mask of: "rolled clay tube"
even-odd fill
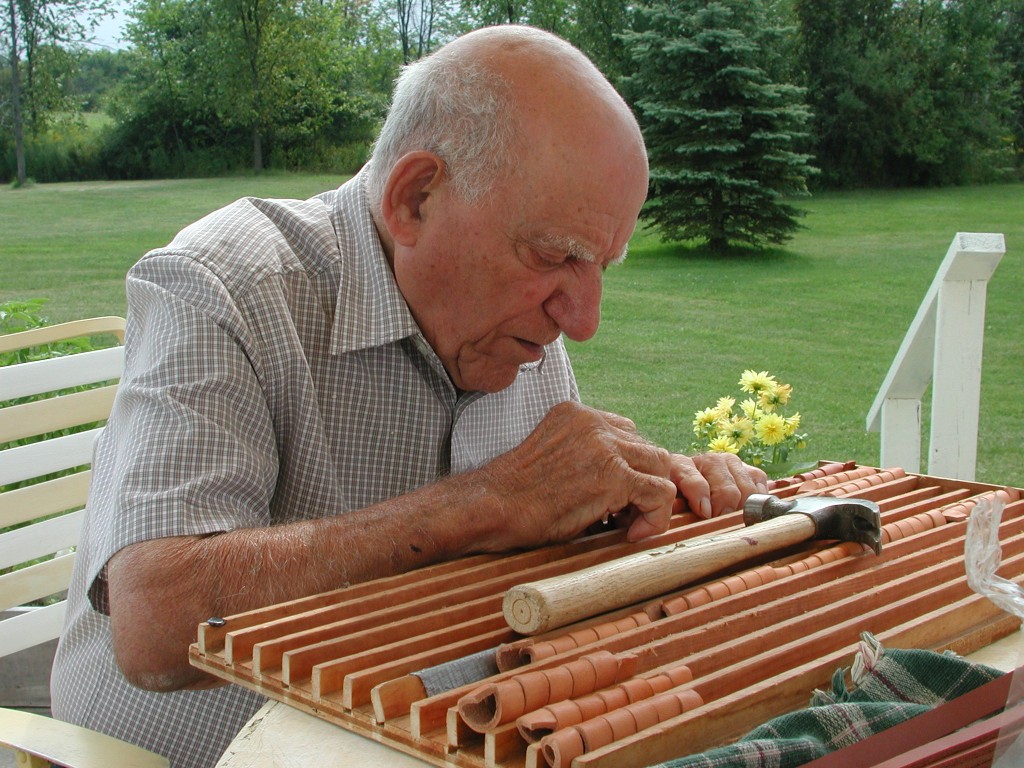
[[[520,652],[532,662],[548,658],[562,652],[578,648],[601,639],[606,638],[651,622],[651,617],[643,612],[638,612],[612,622],[603,622],[586,629],[568,633],[551,639],[534,643],[523,647]]]
[[[544,738],[541,743],[541,752],[545,760],[551,768],[567,768],[575,758],[583,754],[585,750],[581,734],[574,728],[565,728]]]
[[[548,679],[555,673],[553,669],[526,672],[496,683],[485,684],[460,698],[457,706],[459,714],[468,726],[477,732],[486,733],[506,723],[513,722],[524,713],[552,703],[552,686]],[[561,666],[571,676],[572,684],[567,694],[562,677],[556,682],[555,691],[563,698],[575,698],[611,685],[621,677],[631,676],[636,667],[636,657],[628,655],[619,657],[607,651],[600,651],[580,658]],[[566,672],[556,673],[564,677]]]
[[[635,703],[630,710],[635,720],[638,732],[655,725],[660,722],[657,708],[650,700],[643,700]]]
[[[621,684],[618,689],[623,691],[627,696],[627,703],[649,698],[655,694],[656,692],[651,680],[643,678],[634,678]]]
[[[603,711],[607,712],[626,705],[629,703],[629,694],[620,686],[617,686],[591,694],[601,700],[603,706]]]
[[[684,664],[645,678],[633,678],[611,688],[574,700],[557,702],[532,712],[527,712],[516,720],[518,731],[528,743],[532,743],[555,731],[592,719],[615,709],[646,700],[693,680],[692,671]]]
[[[542,754],[552,768],[568,768],[572,760],[584,753],[594,750],[639,731],[641,722],[647,728],[703,705],[703,701],[699,694],[692,690],[678,692],[667,692],[638,703],[566,728],[559,729],[544,737],[540,742]],[[656,719],[651,723],[652,711]],[[639,713],[634,713],[634,709],[643,710]]]
[[[457,704],[458,712],[466,724],[475,731],[484,733],[495,728],[505,722],[510,722],[525,712],[525,694],[517,679],[512,679],[482,686],[461,697]]]
[[[623,707],[609,712],[603,718],[610,728],[612,733],[612,741],[616,741],[627,737],[636,733],[638,729],[635,719],[630,711],[629,707]],[[585,747],[587,744],[586,737],[584,737]]]
[[[852,480],[876,474],[876,469],[869,467],[856,467],[856,468],[826,476],[806,481],[800,485],[798,491],[801,493],[812,491],[819,491],[837,486]]]
[[[549,698],[549,702],[561,702],[571,698],[573,687],[573,680],[572,671],[563,666],[559,666],[552,669],[548,670]]]

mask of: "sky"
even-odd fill
[[[87,46],[91,49],[97,49],[101,48],[116,49],[127,47],[121,36],[126,19],[124,13],[125,2],[116,2],[111,4],[115,11],[115,15],[104,19],[92,34],[93,42]]]

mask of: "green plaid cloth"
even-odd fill
[[[833,675],[831,692],[815,691],[808,709],[780,716],[756,728],[734,744],[661,764],[657,768],[787,768],[800,765],[857,742],[966,693],[1002,675],[1002,671],[969,662],[957,655],[918,650],[884,650],[871,634],[864,634],[851,672],[856,690],[847,690],[845,682],[846,670],[841,668]]]

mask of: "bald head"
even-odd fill
[[[429,56],[405,68],[398,79],[389,115],[374,148],[369,173],[370,203],[378,206],[391,168],[406,153],[419,150],[434,152],[445,161],[452,185],[464,200],[474,201],[502,176],[525,171],[520,160],[524,152],[533,152],[540,141],[548,151],[559,152],[557,145],[576,145],[577,152],[607,151],[610,138],[615,151],[646,171],[646,155],[640,130],[629,108],[604,76],[579,50],[555,35],[530,27],[509,25],[479,29],[460,37]]]
[[[578,50],[553,35],[524,27],[496,27],[470,33],[404,70],[397,84],[393,105],[375,150],[367,175],[375,223],[397,284],[421,332],[459,390],[496,392],[511,385],[525,365],[538,363],[560,335],[583,342],[598,330],[603,269],[622,257],[647,193],[647,163],[640,131],[628,107],[599,72]]]

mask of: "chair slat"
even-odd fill
[[[56,553],[77,545],[84,512],[80,510],[9,531],[0,535],[0,569],[25,563],[35,559]]]
[[[65,591],[68,586],[75,557],[75,553],[68,553],[40,563],[21,569],[0,576],[0,610],[5,610],[17,606],[21,606]]]
[[[42,435],[60,430],[106,419],[110,412],[117,388],[116,384],[61,396],[34,401],[0,409],[0,444],[33,436]]]
[[[66,610],[66,602],[62,601],[48,606],[30,609],[0,621],[0,657],[5,656],[50,640],[60,635]]]
[[[71,475],[66,475],[47,481],[0,494],[0,529],[61,512],[69,511],[84,506],[88,495],[92,472],[88,469]]]
[[[75,387],[119,378],[123,369],[124,348],[119,346],[60,357],[0,367],[0,401],[9,400],[46,392]],[[41,382],[46,382],[45,388],[41,387]]]
[[[8,449],[0,453],[0,486],[42,476],[91,463],[95,441],[103,429],[97,428],[83,432]]]
[[[21,751],[19,759],[26,753],[44,758],[48,761],[60,765],[72,765],[77,768],[166,768],[170,762],[165,758],[136,746],[98,732],[42,715],[0,707],[0,742]]]
[[[105,316],[103,317],[87,318],[0,336],[0,353],[37,346],[68,339],[90,336],[110,334],[116,336],[122,344],[124,340],[125,321],[122,317]]]

